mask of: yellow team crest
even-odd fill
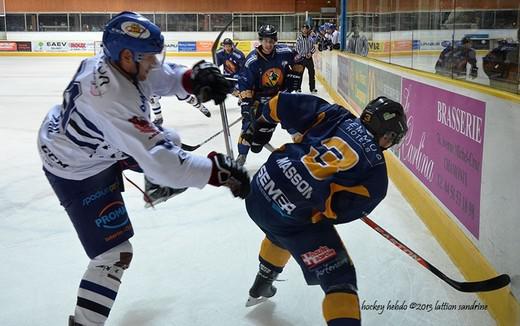
[[[272,87],[281,86],[283,82],[283,76],[282,72],[280,68],[270,68],[263,73],[262,78],[262,87]]]

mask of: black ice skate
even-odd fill
[[[262,264],[260,264],[260,269],[256,276],[255,280],[252,286],[249,291],[249,297],[246,303],[246,307],[250,307],[265,301],[269,298],[275,296],[277,289],[272,285],[278,275],[278,273],[268,268]]]
[[[75,322],[74,316],[70,315],[69,317],[68,326],[82,326],[84,325]]]
[[[145,208],[148,208],[155,205],[165,201],[187,190],[187,188],[180,188],[176,189],[176,188],[163,187],[159,185],[152,183],[145,178],[145,192],[146,196],[144,196]]]

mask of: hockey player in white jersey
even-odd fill
[[[60,202],[65,209],[87,254],[91,259],[79,285],[75,314],[69,318],[69,325],[103,325],[109,315],[120,285],[122,275],[132,261],[132,247],[129,240],[134,234],[121,193],[123,189],[121,170],[127,168],[143,172],[152,182],[173,188],[194,187],[203,188],[206,184],[229,187],[234,196],[244,198],[249,191],[249,178],[247,172],[223,154],[212,152],[206,157],[192,155],[179,148],[179,136],[173,131],[163,131],[151,123],[149,100],[151,95],[186,97],[191,92],[203,102],[213,99],[217,104],[224,101],[231,87],[214,64],[200,61],[191,70],[180,66],[173,69],[162,63],[164,58],[164,40],[159,28],[143,16],[130,12],[122,12],[108,21],[103,34],[104,54],[83,61],[64,93],[62,104],[54,106],[47,115],[39,131],[38,146],[45,173]]]

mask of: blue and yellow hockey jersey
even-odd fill
[[[259,200],[267,200],[271,207],[287,218],[304,223],[314,223],[325,218],[335,223],[345,223],[359,218],[371,212],[386,195],[388,182],[385,159],[381,150],[373,136],[368,132],[359,119],[341,106],[329,103],[321,98],[309,95],[281,93],[259,108],[266,119],[271,122],[278,123],[292,134],[295,143],[286,144],[272,153],[267,161],[254,176],[252,183],[252,190]]]
[[[224,76],[232,77],[237,78],[239,73],[245,62],[245,57],[242,51],[235,49],[230,53],[228,53],[223,49],[218,50],[216,54],[216,65],[218,66],[223,65],[223,72]]]
[[[288,65],[293,65],[295,53],[288,47],[284,45],[276,44],[271,54],[267,55],[263,54],[258,48],[250,52],[246,58],[245,66],[241,71],[238,84],[241,98],[249,98],[261,100],[263,98],[270,98],[276,95],[279,91],[283,90],[284,84],[285,73]]]

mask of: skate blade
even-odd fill
[[[167,200],[177,195],[176,193],[175,195],[168,197],[161,198],[152,202],[153,203],[147,202],[145,202],[145,208],[149,208],[156,205],[166,201]]]
[[[267,300],[269,298],[263,297],[262,296],[257,298],[256,298],[249,296],[248,300],[246,301],[245,306],[248,307],[254,306],[263,302]]]

